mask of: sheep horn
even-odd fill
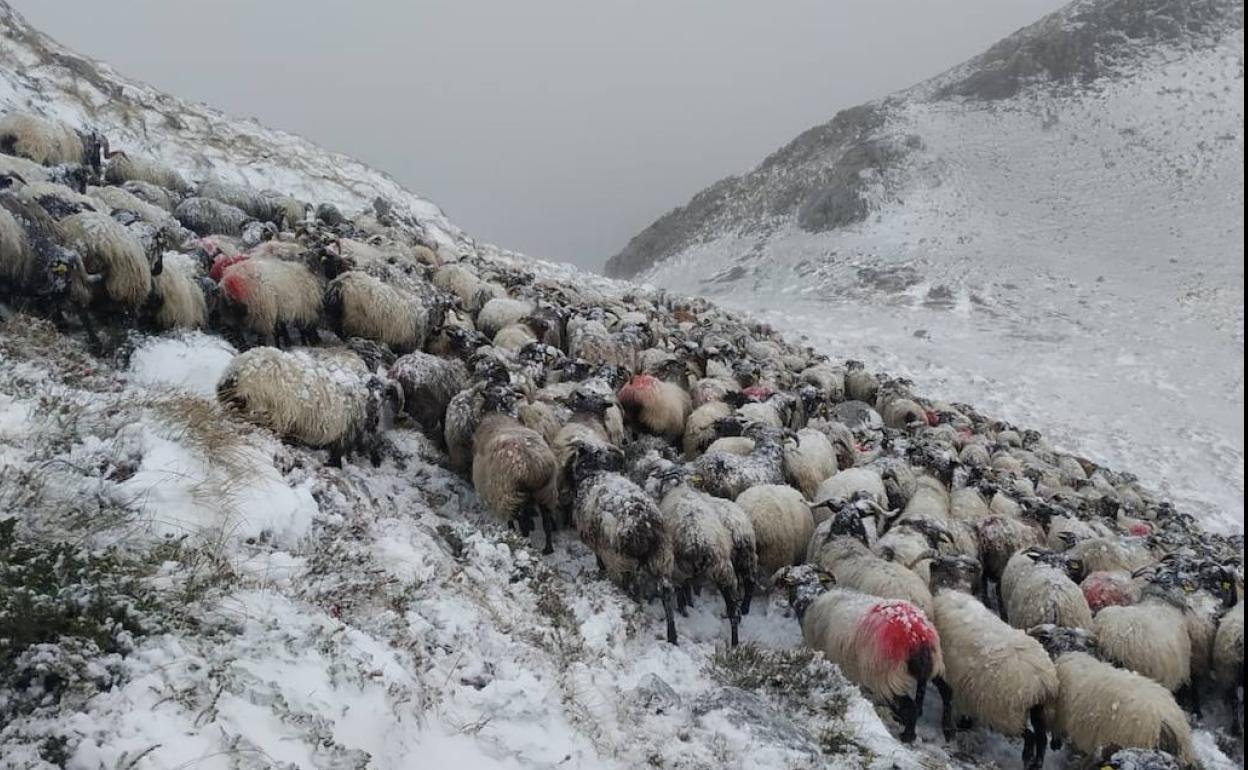
[[[940,556],[939,552],[933,549],[928,549],[917,556],[910,562],[904,565],[909,569],[913,569],[919,563],[925,560],[938,558]]]

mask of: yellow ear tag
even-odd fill
[[[66,265],[62,264],[56,264],[52,269],[54,273],[61,274],[65,273],[68,269]]]

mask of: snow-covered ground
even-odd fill
[[[709,295],[800,335],[836,357],[851,357],[914,379],[927,392],[974,403],[1041,430],[1065,447],[1115,467],[1129,469],[1219,530],[1242,531],[1244,510],[1243,29],[1203,51],[1157,49],[1134,69],[1081,90],[1030,89],[1011,99],[989,102],[891,100],[883,136],[919,138],[901,166],[869,182],[877,210],[862,224],[813,235],[786,221],[758,232],[729,233],[691,247],[643,276],[651,284]]]

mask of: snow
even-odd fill
[[[131,358],[130,371],[137,381],[153,385],[166,385],[187,390],[193,393],[207,397],[213,396],[221,375],[237,351],[221,338],[196,332],[149,338],[135,350]]]

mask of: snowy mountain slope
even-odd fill
[[[800,137],[747,174],[721,182],[643,232],[616,258],[614,271],[680,290],[700,292],[759,314],[783,307],[774,324],[806,334],[829,349],[905,372],[937,392],[972,398],[1010,419],[1030,418],[1071,447],[1132,470],[1225,528],[1243,529],[1243,3],[1078,2],[1002,42],[982,56],[899,95],[846,113]]]
[[[40,645],[13,663],[21,688],[0,689],[0,769],[335,768],[489,767],[512,768],[916,768],[1016,766],[1020,746],[973,731],[949,748],[941,742],[932,704],[913,748],[896,743],[879,714],[827,664],[799,650],[797,623],[778,601],[759,601],[742,627],[743,649],[725,653],[726,624],[715,601],[702,601],[680,625],[681,646],[665,645],[658,607],[638,605],[598,577],[593,558],[572,533],[562,532],[549,559],[500,528],[481,509],[468,483],[443,468],[444,457],[413,430],[388,432],[394,450],[381,467],[326,468],[322,455],[285,445],[216,408],[212,389],[232,351],[220,338],[202,334],[136,337],[129,361],[99,360],[46,323],[21,316],[0,329],[0,522],[19,512],[28,544],[17,548],[0,526],[0,602],[24,601],[23,590],[39,590],[40,623],[67,625],[75,644]],[[159,94],[62,49],[31,30],[0,1],[0,101],[100,125],[115,138],[202,176],[219,175],[359,209],[379,193],[410,208],[442,242],[604,292],[625,293],[636,288],[472,242],[432,206],[369,169],[291,137]],[[1201,729],[1199,755],[1209,770],[1237,767]],[[63,542],[86,547],[68,558]],[[798,307],[786,323],[805,322]]]

